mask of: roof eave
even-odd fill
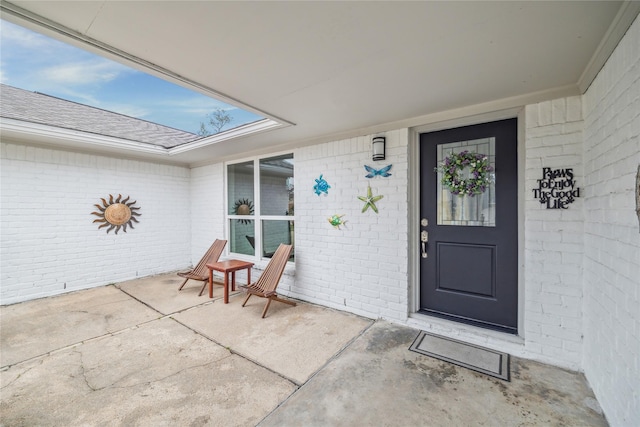
[[[183,153],[229,140],[243,137],[270,130],[291,126],[291,124],[277,121],[272,119],[267,118],[254,122],[250,123],[222,132],[174,147],[168,150],[168,155],[175,155]]]
[[[270,119],[264,119],[184,144],[170,148],[109,136],[83,131],[1,117],[0,122],[0,136],[4,142],[12,140],[17,142],[84,151],[95,151],[104,152],[123,157],[135,157],[182,163],[174,156],[223,142],[262,132],[290,126],[290,124],[280,122]]]
[[[120,151],[124,150],[135,153],[168,157],[169,153],[166,148],[124,139],[69,129],[12,119],[3,117],[0,121],[0,134],[3,139],[13,139],[19,141],[41,143],[49,145],[78,148],[83,146],[103,149]]]

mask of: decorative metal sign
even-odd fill
[[[538,188],[533,188],[534,198],[539,199],[540,203],[546,206],[547,209],[568,209],[568,205],[574,202],[576,197],[580,197],[580,189],[576,187],[572,168],[558,169],[552,169],[545,166],[542,170],[542,178],[537,180],[538,184]]]

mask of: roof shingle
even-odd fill
[[[52,96],[36,92],[29,91],[2,84],[0,88],[0,117],[74,130],[145,143],[166,148],[170,148],[185,144],[201,138],[199,135],[105,110],[65,100]]]

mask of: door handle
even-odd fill
[[[420,233],[422,255],[423,259],[428,257],[427,250],[428,236],[428,232],[424,230]]]

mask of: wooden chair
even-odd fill
[[[288,259],[292,250],[292,245],[281,244],[273,255],[259,279],[251,285],[241,285],[239,288],[246,292],[247,296],[242,305],[243,308],[251,296],[254,295],[267,299],[262,315],[262,319],[266,316],[267,311],[272,300],[278,301],[295,306],[295,302],[282,299],[277,296],[276,290]]]
[[[179,272],[178,275],[185,278],[185,279],[179,289],[180,291],[185,286],[186,282],[190,279],[203,281],[204,282],[201,290],[198,296],[202,295],[208,283],[209,275],[209,271],[205,264],[217,262],[227,243],[227,240],[216,239],[215,241],[205,254],[198,264],[191,270],[186,272]]]

